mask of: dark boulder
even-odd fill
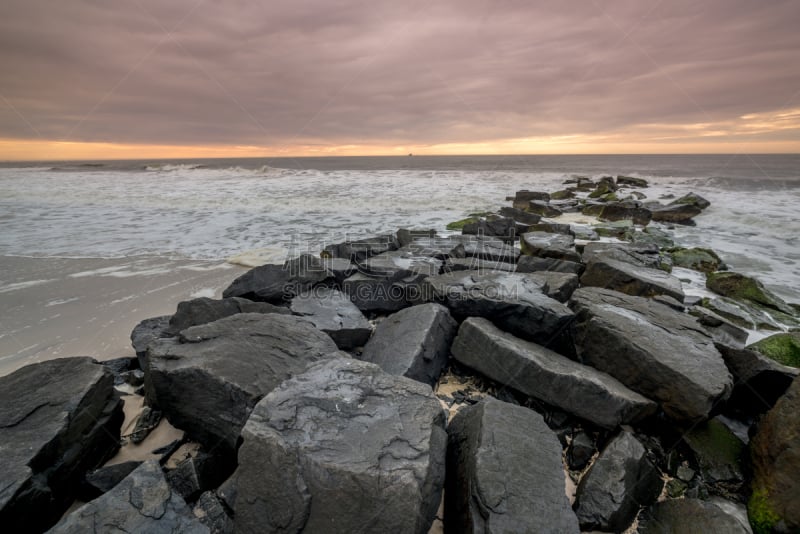
[[[358,265],[352,262],[348,259],[340,258],[322,258],[322,265],[332,277],[336,287],[341,287],[345,279],[358,272]]]
[[[646,449],[630,432],[623,431],[607,445],[581,481],[576,496],[575,510],[582,529],[598,529],[602,531],[622,532],[629,526],[637,514],[640,506],[645,506],[655,501],[662,489],[663,483],[659,472],[648,458]]]
[[[78,498],[84,501],[90,501],[111,490],[134,470],[143,463],[140,461],[128,461],[122,463],[101,467],[91,472],[86,474],[84,481],[79,490]]]
[[[538,201],[549,202],[551,198],[549,193],[545,192],[535,191],[522,190],[516,192],[514,199],[518,201],[531,201],[533,200]]]
[[[520,273],[529,273],[543,271],[548,271],[580,275],[584,269],[584,265],[578,262],[562,260],[551,258],[542,258],[534,256],[522,255],[517,261],[517,266],[516,271]]]
[[[142,363],[142,359],[146,353],[147,347],[152,341],[166,337],[171,337],[168,333],[170,316],[161,316],[146,319],[137,324],[131,333],[130,338],[140,364]]]
[[[379,532],[427,533],[435,516],[443,487],[446,439],[444,411],[428,386],[406,378],[387,374],[376,365],[351,359],[334,358],[311,366],[305,373],[283,383],[256,406],[242,432],[243,444],[239,451],[238,488],[235,512],[236,529],[243,532],[324,532],[328,533]]]
[[[717,254],[712,250],[705,248],[675,248],[670,251],[674,266],[686,268],[707,273],[721,270],[726,266]]]
[[[789,315],[794,316],[796,311],[779,297],[764,287],[762,283],[754,278],[733,272],[714,272],[708,274],[706,282],[707,288],[720,295],[733,299],[751,302],[757,306]]]
[[[297,296],[291,301],[291,310],[293,314],[300,316],[312,323],[316,328],[328,334],[340,349],[348,350],[363,346],[369,338],[372,332],[372,327],[362,313],[351,301],[346,295],[337,290],[328,288],[319,288]]]
[[[541,219],[541,215],[534,214],[521,209],[510,207],[504,207],[499,210],[499,214],[505,217],[515,220],[516,222],[528,225],[537,224]]]
[[[166,331],[170,336],[174,336],[189,327],[208,323],[222,318],[240,313],[274,313],[287,314],[291,313],[288,308],[263,302],[254,302],[243,298],[233,297],[219,300],[208,298],[199,298],[178,303],[176,313],[169,319],[169,326]]]
[[[467,235],[486,236],[495,237],[505,242],[514,242],[518,237],[522,233],[527,229],[527,225],[521,224],[511,218],[494,216],[489,216],[484,219],[480,219],[471,223],[465,224],[462,229],[462,234]]]
[[[550,218],[560,216],[563,212],[559,209],[548,203],[536,201],[530,201],[527,207],[524,209],[530,213]]]
[[[581,262],[581,257],[574,248],[574,238],[568,235],[547,233],[543,232],[530,232],[521,235],[521,245],[522,253],[532,256],[577,262]]]
[[[691,315],[697,318],[698,323],[702,325],[711,335],[715,343],[719,343],[733,347],[743,347],[747,340],[749,335],[747,331],[736,325],[732,322],[708,309],[701,306],[694,306],[688,311]]]
[[[437,233],[435,229],[413,229],[399,228],[396,233],[397,243],[400,248],[410,244],[419,239],[422,240],[433,239],[437,237]]]
[[[652,220],[652,213],[646,208],[628,205],[621,203],[607,203],[602,206],[597,216],[600,220],[609,221],[632,220],[635,224],[645,226]]]
[[[450,273],[426,279],[422,287],[422,297],[425,301],[438,302],[448,307],[453,315],[459,318],[474,316],[487,318],[503,329],[521,337],[532,340],[544,345],[554,342],[565,329],[572,318],[572,313],[565,305],[545,295],[541,280],[529,274],[515,273],[498,273],[476,274],[469,271]]]
[[[710,206],[711,203],[706,199],[694,193],[690,193],[677,199],[670,203],[670,205],[687,205],[694,206],[702,210],[703,210]]]
[[[652,221],[690,225],[694,224],[693,218],[703,212],[702,209],[690,204],[671,204],[666,206],[648,203],[647,207],[652,212]]]
[[[655,412],[656,406],[653,402],[632,391],[610,376],[571,360],[539,345],[524,341],[495,327],[489,320],[481,318],[470,318],[462,323],[452,348],[452,353],[458,362],[477,371],[498,383],[535,398],[603,427],[614,428],[620,424],[635,422]]]
[[[520,250],[512,246],[495,237],[463,235],[450,236],[451,240],[457,241],[464,246],[465,253],[465,257],[471,257],[485,260],[500,261],[514,263],[520,255]]]
[[[397,250],[400,245],[396,236],[389,234],[383,234],[354,240],[350,240],[340,243],[326,246],[320,255],[324,258],[340,258],[349,260],[353,262],[359,262],[375,255],[390,251]]]
[[[728,403],[747,414],[760,414],[768,411],[785,392],[795,378],[800,374],[800,370],[782,365],[756,351],[739,347],[733,347],[724,343],[716,343],[716,346],[722,355],[728,368],[735,379],[735,387]]]
[[[571,225],[564,223],[542,222],[541,223],[529,225],[528,232],[540,232],[566,235],[574,237]]]
[[[418,286],[412,281],[406,284],[401,280],[395,280],[393,276],[381,276],[364,274],[359,272],[347,278],[342,285],[342,290],[359,310],[365,313],[392,313],[412,305],[409,301],[409,288],[412,295],[418,293]]]
[[[217,494],[211,491],[206,491],[198,499],[193,510],[195,517],[210,530],[211,534],[234,534],[234,522],[224,504]]]
[[[800,439],[800,378],[796,378],[784,396],[783,396],[759,423],[757,431],[750,444],[753,471],[752,492],[748,506],[750,521],[756,532],[796,532],[800,530],[800,450],[797,443]]]
[[[214,454],[201,450],[196,453],[180,460],[177,465],[166,473],[166,477],[171,488],[177,492],[187,501],[194,502],[203,492],[217,487],[225,480],[226,476],[231,474],[235,468],[235,463],[224,455]]]
[[[442,259],[428,256],[422,256],[408,250],[398,250],[374,256],[364,261],[360,266],[360,271],[364,274],[386,278],[394,282],[403,280],[411,283],[420,281],[428,276],[439,274],[443,263]],[[450,242],[450,247],[454,244]]]
[[[447,483],[445,494],[445,531],[451,533],[501,533],[522,532],[579,533],[578,523],[565,494],[565,477],[561,462],[561,446],[555,435],[548,427],[540,415],[526,408],[488,398],[475,405],[462,409],[448,426]]]
[[[148,403],[163,411],[171,423],[210,448],[221,447],[229,452],[235,450],[240,431],[254,405],[266,394],[287,378],[302,371],[310,364],[338,350],[332,339],[303,318],[274,314],[239,314],[184,330],[178,338],[161,340],[150,344],[147,357],[145,390]]]
[[[41,531],[56,522],[75,497],[75,491],[86,472],[102,466],[119,448],[119,431],[123,420],[122,403],[114,391],[114,376],[110,370],[88,357],[51,360],[26,366],[0,378],[0,471],[2,475],[0,486],[0,524],[6,532]]]
[[[649,186],[647,180],[640,178],[618,175],[615,183],[619,186],[634,187],[645,188]]]
[[[464,258],[466,254],[463,244],[448,238],[419,238],[402,247],[395,253],[395,257],[415,258],[420,257],[433,258],[441,261],[453,258]],[[385,253],[377,257],[385,256],[392,253]],[[373,260],[366,260],[368,262]]]
[[[667,415],[680,421],[697,421],[706,418],[717,402],[728,397],[732,388],[732,379],[709,334],[702,329],[691,316],[649,299],[631,296],[602,288],[580,288],[573,295],[570,305],[577,316],[572,329],[577,352],[582,361],[610,374],[632,389],[660,403]]]
[[[635,266],[670,271],[664,264],[665,260],[657,245],[651,244],[617,243],[595,242],[585,244],[583,252],[583,262],[589,262],[599,258],[607,258],[629,263]]]
[[[95,500],[83,505],[65,517],[49,532],[53,534],[82,534],[86,532],[144,532],[156,534],[179,533],[210,533],[209,529],[197,520],[181,496],[171,490],[157,461],[149,461],[142,464],[113,489]]]
[[[586,432],[580,431],[572,437],[566,456],[566,459],[570,469],[580,471],[584,469],[589,463],[597,450],[594,439]]]
[[[473,257],[467,258],[451,259],[447,261],[443,268],[443,273],[462,271],[471,271],[490,272],[495,271],[510,272],[514,272],[518,269],[516,264],[493,260],[485,260]]]
[[[317,285],[333,280],[331,273],[326,270],[322,260],[309,255],[303,255],[296,259],[288,261],[283,265],[264,265],[251,270],[234,280],[230,286],[223,291],[223,298],[236,297],[241,297],[254,301],[264,301],[278,304],[289,300],[298,294],[308,290]]]
[[[658,295],[666,295],[674,298],[681,302],[684,298],[681,281],[676,277],[658,269],[646,268],[615,259],[606,255],[595,255],[587,262],[585,270],[581,276],[581,286],[603,287],[633,296],[652,297]]]
[[[731,508],[737,508],[735,504],[731,503],[727,506],[721,506],[715,501],[704,501],[692,498],[668,500],[655,504],[644,512],[640,521],[638,530],[640,534],[693,534],[697,533],[712,534],[752,534],[750,527],[742,517],[740,513],[732,512]]]
[[[399,311],[380,322],[373,336],[365,346],[360,358],[365,361],[377,364],[387,373],[404,376],[434,386],[447,363],[451,344],[458,328],[446,307],[433,303],[415,306]]]
[[[743,463],[746,449],[744,443],[724,424],[716,418],[695,425],[682,435],[682,440],[691,451],[706,483],[716,486],[721,490],[734,494],[739,492],[744,481]]]

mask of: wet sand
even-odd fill
[[[128,335],[138,322],[149,317],[174,313],[178,302],[201,296],[219,298],[223,289],[247,269],[219,261],[175,260],[157,257],[140,257],[113,259],[28,258],[0,256],[0,377],[30,363],[67,356],[89,356],[102,360],[134,355]]]

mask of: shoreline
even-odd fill
[[[0,295],[4,304],[0,310],[0,377],[25,365],[60,357],[87,355],[100,361],[135,355],[128,336],[137,323],[148,317],[174,313],[177,302],[202,296],[218,298],[223,288],[245,268],[220,261],[176,260],[160,257],[140,257],[111,259],[27,258],[0,255],[0,270],[3,274]]]

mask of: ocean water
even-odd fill
[[[677,242],[714,248],[734,270],[754,275],[790,301],[800,301],[800,155],[709,155],[705,156],[524,156],[305,158],[217,160],[14,163],[0,164],[0,256],[79,258],[110,258],[161,257],[176,260],[223,260],[256,249],[259,256],[278,262],[290,254],[319,251],[325,244],[351,236],[394,231],[399,227],[431,227],[443,230],[446,224],[475,211],[498,209],[518,189],[560,190],[565,179],[578,175],[594,177],[623,174],[649,179],[651,187],[644,191],[651,200],[667,194],[681,195],[693,191],[709,199],[713,205],[697,218],[697,226],[673,229]],[[0,292],[25,289],[4,284],[0,273]]]

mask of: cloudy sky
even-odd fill
[[[449,153],[712,152],[800,152],[800,3],[796,0],[552,0],[370,0],[117,0],[3,0],[0,14],[0,159],[59,159],[63,157],[112,157]]]

